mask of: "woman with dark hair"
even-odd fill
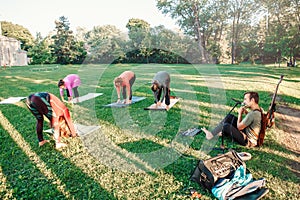
[[[78,87],[81,83],[80,77],[78,75],[74,74],[69,74],[63,79],[59,80],[58,85],[58,86],[60,89],[60,95],[63,102],[64,100],[64,91],[62,90],[66,89],[68,100],[68,102],[71,102],[73,98],[73,95],[72,90],[74,91],[75,101],[77,103],[79,102],[78,97],[79,99]]]
[[[46,143],[50,141],[44,140],[43,135],[43,129],[44,115],[48,118],[50,122],[50,126],[54,129],[54,137],[56,144],[56,149],[67,146],[66,144],[61,142],[60,138],[62,132],[64,136],[69,136],[76,137],[77,135],[73,124],[70,115],[68,108],[54,95],[50,93],[44,92],[38,92],[40,93],[35,93],[28,96],[26,100],[26,104],[28,108],[37,119],[36,130],[37,135],[39,143],[39,146],[43,146]]]
[[[159,71],[161,72],[157,72],[153,79],[151,89],[153,91],[154,99],[155,99],[154,102],[156,103],[156,107],[159,106],[161,106],[161,104],[165,99],[166,109],[167,110],[169,110],[170,100],[170,74],[165,71]],[[161,96],[162,92],[163,94],[162,99]]]

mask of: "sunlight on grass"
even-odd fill
[[[0,196],[1,196],[5,199],[11,199],[13,196],[13,191],[12,189],[8,189],[7,185],[9,184],[7,183],[5,175],[2,173],[2,169],[0,165],[0,184],[1,182],[0,189]],[[4,195],[1,195],[2,194]]]
[[[58,83],[49,79],[48,80],[46,79],[40,79],[42,80],[28,78],[17,76],[7,76],[4,78],[11,79],[11,81],[23,81],[30,82],[34,83],[39,84],[47,82],[48,85],[48,83],[52,84],[56,84]]]
[[[34,164],[35,162],[36,167],[42,172],[45,177],[46,177],[53,182],[52,183],[56,185],[58,190],[67,198],[71,198],[71,196],[69,192],[65,189],[66,187],[64,183],[55,175],[39,157],[31,148],[29,144],[25,141],[21,135],[12,125],[0,111],[0,122],[2,126],[9,134],[14,141],[18,144],[19,148],[23,150],[23,151]]]
[[[127,151],[112,143],[105,143],[109,141],[98,134],[93,134],[95,137],[82,138],[85,143],[90,142],[99,145],[95,140],[103,140],[103,146],[98,146],[93,150],[98,150],[98,152],[90,152],[80,149],[76,143],[71,143],[69,148],[73,150],[62,151],[63,156],[70,159],[73,164],[79,168],[90,177],[92,178],[100,184],[102,188],[114,194],[117,199],[145,199],[145,195],[150,196],[152,200],[156,196],[159,198],[162,193],[171,193],[176,191],[181,188],[181,183],[177,181],[174,175],[165,172],[161,170],[153,170],[150,165],[141,161],[138,157],[134,157],[127,152]],[[127,171],[128,164],[124,165],[125,163],[121,160],[130,161],[136,170],[131,172]],[[90,154],[94,155],[96,153],[102,154],[102,158],[108,160],[100,160],[96,159]],[[145,173],[150,171],[150,168],[153,172],[149,173]],[[164,185],[168,185],[167,189]],[[115,168],[116,165],[119,168]],[[145,171],[141,170],[145,168]]]
[[[27,96],[31,93],[45,91],[58,95],[57,81],[68,74],[79,73],[82,79],[82,84],[79,88],[80,96],[90,92],[100,92],[104,95],[91,100],[67,106],[70,110],[73,122],[84,125],[96,125],[102,127],[99,132],[94,132],[75,138],[67,138],[68,147],[59,152],[49,145],[42,148],[35,147],[35,120],[22,101],[12,105],[1,105],[0,122],[0,138],[5,141],[3,157],[8,158],[12,155],[18,158],[13,161],[3,161],[0,170],[0,199],[32,199],[32,193],[47,194],[49,198],[70,199],[190,199],[189,189],[194,188],[203,195],[201,199],[214,199],[211,193],[189,180],[190,174],[199,159],[205,159],[222,152],[211,149],[220,146],[221,138],[214,138],[214,142],[206,140],[204,132],[193,137],[181,137],[180,132],[190,128],[212,128],[227,114],[234,104],[231,98],[242,100],[245,90],[259,91],[260,105],[267,111],[280,74],[286,74],[278,90],[277,105],[283,104],[300,109],[299,68],[286,68],[240,65],[199,65],[120,64],[116,65],[105,65],[59,66],[59,70],[48,71],[29,71],[42,66],[30,66],[1,72],[3,88],[0,93],[1,99],[11,95]],[[298,199],[299,195],[295,191],[299,189],[299,179],[294,173],[300,173],[294,164],[300,162],[297,154],[289,149],[281,138],[285,132],[279,127],[275,127],[267,131],[264,145],[259,148],[246,148],[233,143],[230,138],[225,138],[225,145],[230,148],[237,148],[252,154],[252,159],[247,162],[247,167],[256,179],[262,177],[267,178],[267,186],[270,190],[265,199]],[[162,69],[171,73],[171,94],[180,98],[179,102],[167,112],[150,112],[143,109],[153,103],[153,95],[150,87],[153,76]],[[113,85],[113,78],[126,70],[136,71],[137,79],[133,86],[133,96],[145,96],[147,99],[122,109],[104,108],[103,105],[116,101],[116,92]]]

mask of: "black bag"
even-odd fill
[[[214,185],[219,178],[227,178],[234,174],[234,173],[239,166],[243,165],[246,170],[246,165],[244,162],[238,155],[235,151],[232,150],[224,154],[205,160],[200,160],[195,168],[193,173],[190,178],[191,180],[196,182],[208,189],[211,190]]]

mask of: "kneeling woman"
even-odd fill
[[[64,104],[63,102],[59,100],[56,96],[50,93],[44,92],[40,92],[32,94],[27,97],[26,104],[28,108],[37,119],[36,130],[37,135],[39,143],[39,147],[50,141],[44,140],[43,135],[43,129],[44,115],[50,120],[50,124],[54,131],[54,137],[56,144],[56,148],[66,147],[66,143],[62,143],[60,139],[62,130],[64,132],[66,131],[62,129],[61,125],[64,124],[60,122],[65,121],[69,131],[68,136],[76,137],[77,135],[73,124],[70,115],[68,108]]]

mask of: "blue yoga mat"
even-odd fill
[[[106,107],[117,107],[121,108],[122,107],[126,107],[130,105],[143,100],[147,98],[146,97],[142,97],[132,96],[132,103],[130,104],[124,104],[123,102],[119,103],[111,103],[103,106]]]

